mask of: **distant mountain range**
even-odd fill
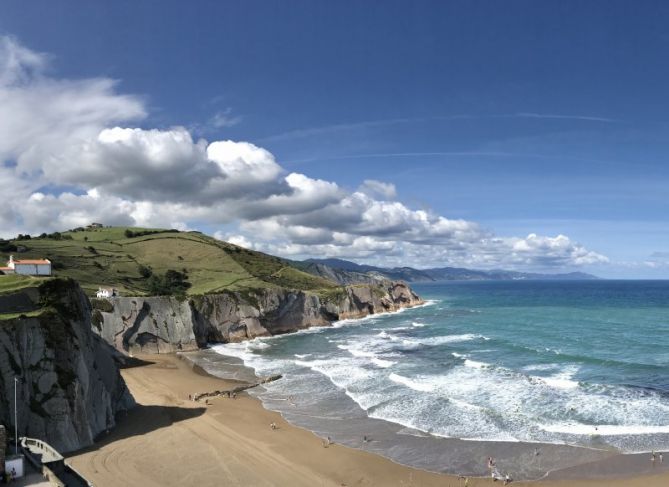
[[[599,279],[595,275],[579,272],[552,274],[533,273],[502,270],[493,270],[487,271],[453,267],[418,269],[407,267],[386,268],[360,264],[336,258],[327,258],[325,259],[311,259],[294,263],[301,269],[314,275],[336,281],[341,284],[349,284],[359,282],[367,283],[384,279],[401,280],[408,282],[423,282],[449,280],[526,280],[530,279],[543,280],[584,280]]]

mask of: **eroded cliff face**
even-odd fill
[[[327,326],[337,320],[363,317],[367,315],[392,311],[421,304],[421,300],[404,282],[387,282],[380,285],[358,285],[338,288],[324,295],[281,289],[269,289],[198,296],[183,300],[172,297],[117,297],[109,300],[109,307],[103,306],[94,312],[94,330],[117,349],[124,352],[161,353],[177,351],[194,350],[211,342],[237,342],[261,336],[268,336],[292,332],[315,326]]]
[[[89,301],[74,281],[54,280],[45,282],[37,292],[35,288],[17,293],[13,302],[25,307],[30,299],[35,308],[27,315],[9,319],[0,315],[0,423],[13,424],[14,377],[18,377],[18,429],[20,435],[42,439],[63,452],[75,450],[92,444],[97,435],[114,426],[116,413],[133,405],[133,401],[119,372],[114,350],[91,330],[91,311]],[[1,314],[13,309],[0,309]]]

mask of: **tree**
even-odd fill
[[[191,287],[191,283],[187,281],[188,277],[186,274],[175,270],[169,270],[162,276],[153,274],[148,278],[147,285],[150,295],[177,295],[181,296],[185,295],[186,290]]]
[[[152,275],[152,271],[151,268],[143,265],[139,265],[138,267],[138,271],[140,275],[144,278],[148,278]]]

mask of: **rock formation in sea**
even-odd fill
[[[0,320],[0,424],[14,425],[14,378],[19,377],[17,392],[19,435],[40,438],[64,453],[90,445],[96,436],[115,425],[115,414],[133,405],[133,400],[120,374],[115,357],[119,353],[92,332],[90,303],[78,285],[72,280],[51,280],[40,285],[3,296],[2,311],[5,315]]]
[[[176,297],[117,297],[96,305],[93,314],[94,331],[121,352],[165,353],[198,349],[211,342],[237,342],[261,336],[268,336],[292,332],[315,326],[327,326],[337,320],[363,317],[367,315],[392,311],[421,304],[421,300],[405,283],[387,281],[380,285],[362,284],[333,289],[322,294],[282,289],[264,289],[229,292],[180,299]]]

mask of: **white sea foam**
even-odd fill
[[[543,382],[551,387],[568,390],[577,388],[579,385],[578,381],[573,380],[574,375],[578,372],[578,367],[568,367],[562,371],[549,377],[533,377]]]
[[[488,338],[484,336],[479,334],[474,334],[468,333],[464,334],[441,336],[433,337],[422,339],[417,340],[417,342],[423,345],[430,346],[437,346],[445,344],[469,341],[476,340],[488,340]]]
[[[373,363],[379,367],[384,368],[388,368],[396,364],[396,362],[375,357],[371,359]]]
[[[329,382],[345,393],[372,417],[386,420],[435,435],[487,440],[564,442],[581,443],[577,436],[598,435],[613,438],[606,441],[613,445],[624,445],[621,436],[669,434],[669,402],[659,394],[621,386],[599,385],[577,380],[579,370],[577,366],[557,363],[526,365],[519,370],[511,370],[492,358],[480,361],[482,350],[474,350],[489,338],[477,333],[463,333],[439,336],[423,336],[432,330],[445,331],[420,314],[408,317],[404,327],[382,328],[382,315],[340,322],[337,326],[350,326],[372,319],[380,319],[370,327],[338,331],[330,335],[308,338],[319,343],[317,354],[288,352],[290,360],[270,359],[263,355],[270,346],[274,357],[280,349],[273,340],[291,340],[286,336],[211,347],[220,353],[241,358],[246,364],[264,373],[293,371],[299,378],[320,376],[319,387]],[[435,369],[422,367],[423,356],[432,357],[440,351],[426,348],[449,344],[449,351],[455,359],[439,374],[421,373]],[[497,352],[498,341],[490,341],[487,352]],[[537,347],[540,353],[561,351]],[[470,331],[453,325],[454,331]],[[425,329],[415,324],[433,325]],[[414,354],[403,354],[410,349]],[[318,332],[328,331],[321,327]]]
[[[259,340],[257,341],[253,340],[249,342],[249,349],[254,350],[262,350],[267,349],[271,347],[271,344],[265,341],[261,341]]]
[[[609,436],[642,435],[646,434],[665,434],[669,433],[669,425],[596,425],[577,423],[555,423],[557,424],[539,425],[542,430],[553,433],[560,433],[572,435]]]
[[[348,352],[352,355],[356,357],[362,357],[371,358],[377,356],[372,352],[366,351],[351,345],[337,345],[337,348],[344,350]]]
[[[405,377],[395,373],[391,373],[389,377],[390,380],[396,383],[401,384],[414,390],[424,392],[430,392],[434,390],[434,385],[420,380],[415,378],[414,379]]]
[[[397,326],[399,327],[383,328],[375,328],[372,330],[379,331],[404,331],[409,330],[412,328],[408,326]]]
[[[529,372],[536,371],[543,371],[554,370],[559,367],[559,365],[554,363],[549,363],[551,364],[536,364],[524,366],[522,370]]]
[[[396,362],[382,358],[376,353],[366,349],[364,343],[352,343],[354,344],[342,345],[337,345],[338,349],[344,350],[351,354],[352,356],[367,359],[377,366],[383,368],[388,368],[395,364]]]
[[[490,364],[484,362],[476,361],[468,359],[464,359],[464,364],[466,367],[478,369],[484,369],[490,367]]]
[[[425,323],[417,322],[412,322],[412,326],[415,327],[421,328],[427,326]]]
[[[377,315],[371,314],[363,317],[355,318],[345,319],[333,322],[331,325],[334,328],[338,328],[350,326],[356,326],[361,324],[367,321],[374,320],[383,315]],[[401,310],[393,312],[397,313]]]

